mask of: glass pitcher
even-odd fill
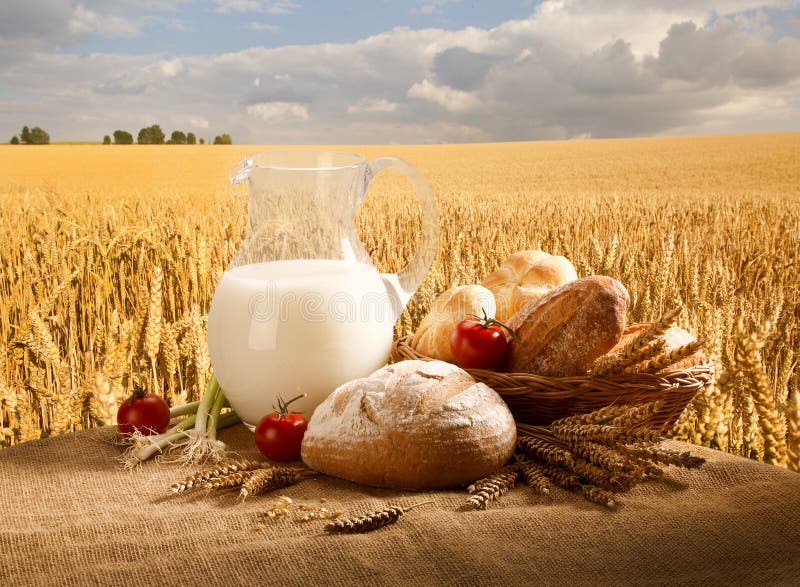
[[[411,165],[395,157],[383,157],[370,162],[358,155],[340,152],[290,150],[261,152],[247,157],[232,171],[231,183],[249,183],[249,226],[247,234],[216,288],[208,316],[208,347],[215,374],[230,404],[251,429],[277,404],[278,395],[284,400],[307,394],[291,405],[294,411],[302,411],[307,417],[334,389],[346,381],[365,376],[384,365],[390,353],[394,322],[425,276],[437,253],[439,224],[436,203],[424,178]],[[354,218],[374,175],[385,169],[399,170],[409,179],[419,200],[422,232],[420,245],[405,269],[397,274],[379,274],[359,239]]]

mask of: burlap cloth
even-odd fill
[[[121,450],[114,443],[114,427],[30,442],[0,451],[0,585],[106,585],[417,584],[427,585],[726,584],[800,584],[800,474],[702,448],[669,443],[709,459],[701,471],[668,470],[668,481],[646,483],[621,496],[624,504],[611,513],[559,489],[551,499],[542,499],[520,486],[487,511],[457,511],[466,496],[458,491],[423,494],[373,489],[324,476],[278,492],[296,499],[328,499],[327,505],[356,515],[391,504],[407,505],[431,498],[436,502],[409,512],[394,525],[365,535],[324,535],[321,522],[265,521],[263,529],[255,529],[276,496],[254,497],[241,504],[231,495],[200,492],[169,497],[164,489],[188,471],[151,462],[131,472],[120,469],[116,458]],[[250,432],[239,426],[221,432],[221,438],[243,456],[257,457]]]

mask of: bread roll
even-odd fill
[[[539,250],[527,250],[515,253],[507,258],[503,264],[483,280],[482,284],[494,294],[497,308],[496,319],[502,322],[506,321],[529,302],[539,298],[550,290],[577,279],[577,275],[571,263],[564,256],[554,256]]]
[[[482,317],[484,309],[489,318],[495,317],[495,300],[493,294],[483,286],[477,285],[463,285],[450,288],[437,297],[428,315],[423,319],[415,333],[411,343],[412,347],[425,356],[449,362],[455,362],[450,347],[450,335],[460,321],[470,315],[475,315]]]
[[[483,383],[477,383],[464,371],[454,365],[440,361],[412,361],[399,362],[382,368],[368,377],[349,382],[336,389],[314,412],[302,442],[302,459],[309,467],[326,474],[372,486],[411,489],[441,489],[466,484],[494,472],[505,464],[512,455],[516,440],[516,427],[510,411],[497,393]]]
[[[549,376],[569,376],[585,374],[596,359],[614,347],[620,339],[625,328],[627,312],[630,300],[628,293],[620,282],[605,276],[591,276],[574,281],[551,291],[540,298],[529,303],[508,321],[508,326],[514,330],[520,339],[511,342],[506,368],[513,372],[527,372]]]

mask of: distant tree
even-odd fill
[[[110,145],[111,143],[111,137],[108,135],[104,135],[102,143],[105,145]]]
[[[152,126],[143,128],[138,132],[137,142],[141,144],[163,144],[165,141],[165,135],[160,126],[158,125],[152,125]]]
[[[30,144],[41,145],[50,143],[50,137],[48,133],[39,127],[33,127],[30,131]]]
[[[115,130],[113,134],[115,144],[133,144],[133,138],[132,134],[126,131],[122,130]]]
[[[185,134],[181,131],[176,130],[171,133],[171,136],[169,142],[171,144],[186,144],[187,138]]]
[[[158,125],[153,125],[149,128],[151,128],[151,136],[154,144],[163,144],[165,141],[165,135],[160,126]]]
[[[195,134],[191,132],[187,132],[189,133],[186,136],[186,143],[189,144],[193,145],[197,142]]]
[[[200,138],[199,140],[199,144],[203,145],[205,144],[205,140],[204,138]]]
[[[224,133],[224,134],[216,136],[215,137],[213,143],[216,144],[232,144],[232,140],[230,135],[228,133]]]
[[[14,137],[13,135],[10,141],[10,144],[14,145],[18,145],[20,143],[19,138],[15,135]]]
[[[30,143],[30,131],[28,127],[29,126],[24,126],[20,134],[20,139],[22,143],[26,144]]]

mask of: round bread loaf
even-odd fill
[[[505,464],[513,453],[516,440],[516,428],[512,414],[499,395],[485,384],[475,382],[469,374],[456,366],[445,362],[409,360],[386,366],[368,377],[351,381],[337,388],[313,413],[302,443],[302,459],[310,467],[325,474],[372,486],[411,489],[440,489],[464,485],[494,472]]]
[[[563,285],[577,279],[576,271],[570,262],[564,256],[555,256],[540,250],[523,250],[511,255],[493,272],[483,280],[482,285],[487,288],[495,295],[497,320],[504,322],[532,301],[539,298],[552,289]]]

